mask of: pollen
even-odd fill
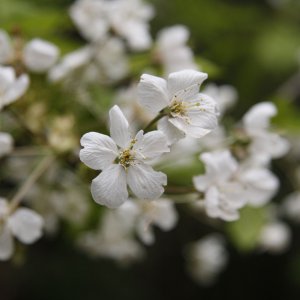
[[[132,165],[135,159],[133,147],[134,145],[137,141],[136,139],[132,139],[129,145],[129,147],[121,151],[118,158],[117,159],[117,163],[118,163],[124,167],[124,169],[126,169],[131,165]]]
[[[118,163],[121,165],[126,169],[133,163],[134,159],[134,157],[132,151],[129,149],[124,149],[120,154],[118,158]]]
[[[183,116],[185,116],[186,112],[186,107],[184,103],[182,102],[177,101],[175,100],[170,107],[171,114]]]

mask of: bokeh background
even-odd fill
[[[74,245],[70,228],[62,224],[58,236],[44,238],[26,250],[26,254],[10,262],[0,263],[0,300],[107,299],[146,299],[285,299],[298,300],[300,296],[300,229],[293,226],[293,244],[285,254],[277,255],[248,251],[247,245],[239,247],[229,245],[230,258],[229,263],[214,285],[209,287],[202,287],[190,279],[185,270],[182,245],[195,240],[207,233],[212,229],[191,218],[184,210],[179,207],[180,219],[177,228],[168,233],[156,232],[157,240],[153,246],[147,247],[147,259],[128,267],[122,267],[112,261],[103,259],[92,259],[81,253]],[[279,115],[273,122],[297,138],[300,134],[300,0],[186,0],[152,1],[156,11],[156,16],[151,23],[153,36],[163,27],[182,23],[190,28],[191,34],[190,44],[200,63],[214,82],[221,84],[225,83],[233,85],[239,93],[239,101],[232,113],[236,118],[241,117],[251,105],[257,102],[268,100],[274,101],[279,109]],[[68,8],[72,4],[72,0],[0,0],[0,27],[10,32],[19,30],[28,38],[40,37],[55,43],[64,54],[84,44],[68,16]],[[53,104],[53,111],[68,111],[72,99],[60,102],[65,95],[54,89],[49,91],[56,100]],[[291,187],[281,168],[285,161],[275,161],[275,170],[282,180],[282,194],[287,193]],[[239,235],[243,236],[249,234],[253,225],[252,213],[245,212]],[[38,80],[32,82],[34,87],[47,97],[42,85]],[[77,124],[79,133],[86,132],[86,128],[82,128]],[[281,201],[280,193],[274,201]]]

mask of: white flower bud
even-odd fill
[[[25,46],[23,54],[24,63],[28,69],[34,72],[45,72],[55,64],[58,58],[59,54],[59,49],[53,44],[43,40],[39,39],[34,39]]]

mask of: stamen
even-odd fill
[[[132,150],[134,145],[137,141],[136,139],[132,139],[128,148],[121,151],[119,156],[117,159],[117,163],[118,163],[124,167],[126,169],[131,165],[132,165],[135,159],[134,155],[134,151]]]

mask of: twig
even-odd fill
[[[11,212],[15,210],[18,206],[24,197],[34,184],[39,178],[48,168],[52,164],[54,160],[54,156],[45,156],[47,157],[43,158],[24,183],[19,190],[15,195],[10,202],[10,210]]]
[[[163,117],[166,116],[166,113],[163,111],[159,113],[154,119],[149,122],[143,130],[145,131],[145,132],[149,130],[152,126],[153,125],[159,120]]]

